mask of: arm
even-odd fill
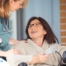
[[[18,43],[19,43],[19,41],[11,38],[10,37],[9,44],[14,45]]]
[[[18,54],[9,55],[7,58],[7,62],[12,66],[18,66],[21,62],[25,62],[30,65],[31,64],[39,63],[43,63],[48,59],[49,55],[43,55],[43,53],[39,53],[39,54],[32,56],[34,55],[16,55]],[[16,60],[15,61],[15,59],[16,59]]]
[[[62,58],[62,64],[66,63],[66,46],[57,45],[57,50],[60,54]]]
[[[0,56],[4,56],[5,58],[5,52],[0,50]]]
[[[11,49],[7,51],[1,51],[0,49],[0,56],[7,57],[8,57],[9,54],[16,54],[14,53],[18,54],[22,54],[21,53],[18,49],[11,48],[13,49]]]
[[[30,62],[28,62],[28,64],[32,64],[39,63],[43,63],[48,59],[49,55],[44,55],[43,53],[39,53],[39,54],[33,56]]]
[[[66,51],[64,51],[63,54],[62,58],[64,63],[66,63]]]
[[[11,38],[10,37],[9,44],[13,45],[18,44],[21,42],[25,42],[26,40],[19,41],[15,39]]]
[[[25,62],[29,64],[42,63],[43,62],[44,63],[47,59],[49,56],[43,54],[43,53],[40,53],[36,55],[26,55],[26,53],[27,51],[25,51],[25,48],[26,48],[25,45],[27,46],[28,44],[25,43],[25,42],[21,42],[21,43],[14,46],[16,49],[19,49],[23,55],[17,55],[17,54],[10,55],[7,57],[7,60],[8,62],[12,66],[13,65],[13,66],[17,66],[18,64],[22,62]],[[27,49],[27,50],[29,50]],[[15,59],[17,59],[15,60]],[[16,64],[16,65],[15,65]]]

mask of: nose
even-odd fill
[[[35,29],[35,25],[34,24],[31,28],[31,29]]]
[[[22,8],[22,6],[19,7]]]

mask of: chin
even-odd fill
[[[34,37],[35,36],[32,37],[33,39],[38,38],[36,36]]]
[[[11,12],[14,12],[12,9]]]
[[[17,10],[10,10],[11,12],[15,12]]]

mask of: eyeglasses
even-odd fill
[[[34,26],[37,27],[42,23],[36,22],[38,23],[31,24],[27,27],[30,28]]]

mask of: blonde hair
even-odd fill
[[[10,17],[9,12],[9,0],[0,0],[0,16],[4,18],[5,17],[9,18]],[[28,4],[28,0],[25,0],[23,8],[25,8],[27,5]],[[19,0],[15,0],[13,1],[17,1]]]
[[[28,4],[28,0],[25,0],[24,5],[23,3],[23,8],[25,8]]]

